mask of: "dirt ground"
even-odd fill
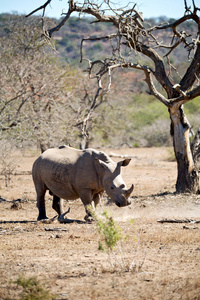
[[[66,211],[70,206],[69,218],[77,220],[68,224],[53,223],[47,224],[36,222],[37,212],[34,187],[32,182],[31,173],[32,164],[36,157],[35,153],[25,152],[19,159],[19,163],[16,171],[17,175],[13,176],[9,187],[5,187],[3,177],[0,177],[0,299],[20,299],[22,289],[13,282],[21,275],[27,278],[35,276],[55,295],[55,299],[127,299],[159,299],[163,300],[172,299],[200,299],[200,223],[161,223],[157,221],[165,218],[174,219],[186,219],[200,220],[200,195],[175,195],[176,163],[169,161],[170,149],[165,148],[125,149],[118,150],[112,149],[103,150],[108,154],[113,153],[117,154],[130,155],[132,159],[130,165],[123,169],[123,180],[129,185],[134,182],[135,188],[131,197],[132,203],[129,207],[119,208],[114,203],[109,203],[106,194],[97,209],[98,215],[106,208],[128,237],[120,242],[120,246],[110,254],[98,250],[98,243],[100,238],[97,232],[95,223],[89,224],[84,222],[84,208],[80,200],[65,202]],[[47,195],[46,200],[48,217],[56,216],[53,210],[51,196]],[[20,203],[18,209],[11,208],[14,203]],[[116,162],[122,158],[113,157]],[[134,228],[131,224],[130,220],[134,220]]]

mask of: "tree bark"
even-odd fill
[[[177,162],[177,169],[178,175],[177,173],[176,192],[179,193],[184,193],[188,192],[191,193],[195,193],[195,194],[199,192],[199,178],[198,171],[195,165],[191,149],[189,137],[190,129],[190,125],[184,113],[182,106],[178,106],[176,105],[169,109],[170,116],[172,124],[171,129],[171,133],[173,137],[173,144],[176,158]]]
[[[200,127],[197,131],[195,136],[193,140],[191,145],[191,149],[195,165],[199,173],[200,171]]]

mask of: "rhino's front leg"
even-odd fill
[[[85,220],[90,222],[93,219],[89,208],[88,207],[92,205],[92,191],[89,189],[81,189],[83,190],[79,191],[79,195],[81,200],[84,205],[86,213],[86,216],[84,218]]]
[[[97,193],[93,195],[93,199],[95,207],[96,209],[96,207],[100,201],[103,194],[103,190],[102,192]]]

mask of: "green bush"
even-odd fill
[[[120,241],[122,238],[122,234],[121,229],[116,223],[112,217],[111,215],[110,217],[108,213],[105,209],[103,213],[102,212],[103,219],[99,218],[93,213],[92,213],[97,223],[96,222],[97,229],[102,239],[102,243],[100,240],[99,245],[99,250],[101,250],[106,251],[106,250],[110,251],[114,249],[117,245],[118,241]]]
[[[21,295],[21,300],[49,300],[56,299],[40,282],[36,277],[25,278],[24,276],[20,275],[18,279],[15,282],[17,285],[23,288]]]

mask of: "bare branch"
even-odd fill
[[[100,70],[98,74],[101,75],[106,74],[104,73],[109,72],[109,76],[111,77],[111,71],[116,68],[132,68],[136,69],[141,70],[144,72],[146,78],[145,80],[147,83],[149,87],[149,89],[152,95],[153,95],[160,101],[169,108],[170,104],[169,100],[165,98],[162,94],[159,93],[155,87],[152,79],[151,74],[154,74],[153,70],[152,70],[146,66],[143,66],[139,64],[127,63],[123,63],[117,64],[114,62],[113,61],[113,65],[104,65],[104,69],[102,66],[101,72]],[[111,78],[110,80],[110,86],[111,84]]]
[[[68,13],[67,11],[66,15],[58,25],[53,28],[49,30],[48,29],[48,34],[51,39],[53,32],[58,31],[59,31],[60,28],[64,25],[71,15],[74,10],[73,6],[71,4],[69,7]],[[73,2],[72,0],[71,2]]]
[[[92,41],[101,40],[106,40],[110,39],[109,40],[118,36],[118,35],[116,32],[115,34],[105,35],[107,36],[100,37],[90,38],[92,37],[84,38],[82,39],[81,42],[80,50],[81,56],[80,62],[82,62],[83,58],[83,42],[86,41],[90,41],[88,40]]]
[[[82,129],[82,135],[86,137],[88,137],[87,125],[89,120],[90,120],[92,112],[93,112],[96,106],[96,102],[98,97],[99,97],[102,92],[101,80],[102,79],[98,78],[98,88],[95,95],[92,103],[83,121],[82,121],[75,125],[77,126],[81,125]]]
[[[180,107],[183,103],[184,104],[199,96],[200,96],[200,86],[198,86],[191,91],[187,93],[182,94],[181,96],[176,98],[170,99],[169,100],[169,107],[171,107],[176,104],[178,104]]]
[[[46,7],[50,4],[51,0],[48,0],[45,4],[34,10],[30,13],[27,15],[25,16],[28,17],[40,10],[43,9],[43,15],[45,12]]]
[[[192,86],[196,79],[200,73],[200,63],[199,65],[200,57],[200,44],[198,44],[197,47],[194,57],[192,61],[185,74],[180,82],[181,88],[184,92],[185,91]]]
[[[12,98],[5,102],[3,107],[2,107],[0,111],[0,116],[4,110],[8,105],[10,102],[14,101],[19,98],[24,94],[24,92]]]
[[[109,16],[104,15],[104,13],[101,13],[99,9],[94,8],[94,7],[95,6],[90,3],[87,4],[91,4],[85,7],[84,5],[81,7],[76,5],[73,0],[70,0],[69,3],[69,8],[67,13],[63,20],[55,27],[49,30],[49,36],[51,37],[54,31],[57,31],[63,26],[70,16],[74,11],[78,12],[82,14],[88,14],[98,18],[96,19],[102,22],[112,22],[116,27],[118,24],[117,19],[116,17],[111,15]]]

